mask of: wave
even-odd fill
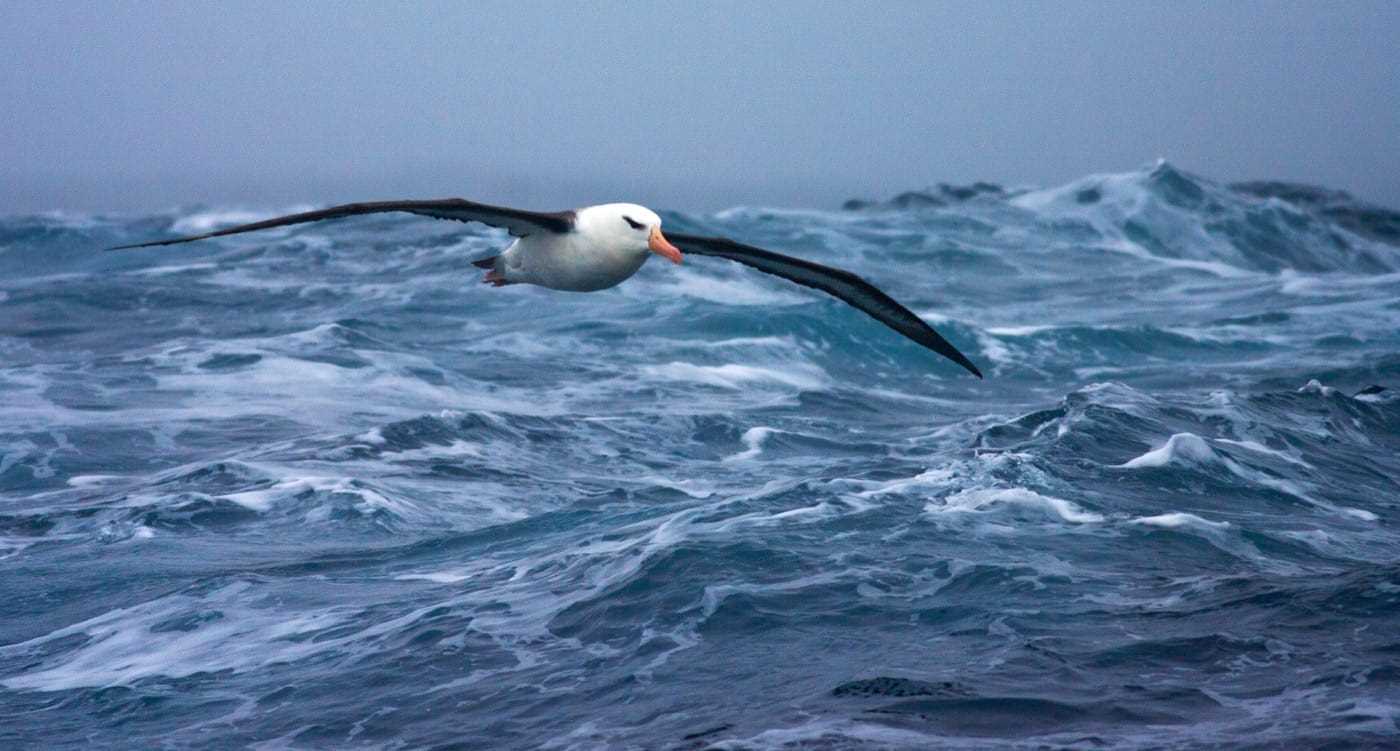
[[[964,205],[967,201],[1004,202],[1032,213],[1036,221],[1061,233],[1078,228],[1085,243],[1162,262],[1230,277],[1244,270],[1275,273],[1285,269],[1309,272],[1341,271],[1371,273],[1400,270],[1400,213],[1361,203],[1344,193],[1288,183],[1258,182],[1221,185],[1161,161],[1136,171],[1089,176],[1052,189],[1007,191],[991,183],[978,183],[965,187],[942,185],[930,191],[905,193],[885,203],[848,201],[847,210],[925,210]],[[1075,246],[1067,243],[1056,250],[1074,252]]]
[[[503,244],[500,231],[386,215],[140,253],[94,253],[94,248],[249,218],[218,206],[137,215],[0,218],[0,595],[0,693],[10,745],[79,748],[96,736],[148,747],[186,736],[226,747],[834,747],[1215,747],[1245,736],[1275,747],[1382,746],[1393,737],[1400,574],[1393,563],[1400,492],[1400,283],[1387,213],[1340,194],[1276,185],[1226,186],[1162,163],[1048,189],[947,185],[841,211],[741,208],[710,214],[666,212],[667,228],[730,236],[855,271],[918,312],[984,368],[980,382],[827,297],[715,259],[646,267],[623,288],[579,297],[526,288],[485,289],[467,261]]]

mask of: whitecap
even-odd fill
[[[1087,510],[1068,500],[1043,495],[1024,488],[981,488],[961,491],[941,500],[930,501],[925,508],[925,513],[933,515],[951,513],[979,512],[990,506],[1011,505],[1045,511],[1065,521],[1079,524],[1103,522],[1105,516]]]
[[[1055,330],[1061,327],[1049,325],[1025,325],[1017,326],[988,327],[984,329],[988,334],[1001,337],[1027,337],[1047,331]]]
[[[1204,439],[1192,433],[1179,433],[1170,437],[1162,447],[1150,451],[1119,466],[1125,468],[1163,467],[1172,464],[1200,464],[1217,462],[1220,458]]]
[[[762,453],[762,444],[766,438],[776,432],[773,428],[760,426],[746,430],[741,439],[747,447],[742,451],[724,458],[724,462],[742,461],[754,458]]]
[[[382,429],[379,426],[354,437],[354,440],[367,444],[374,445],[383,445],[387,442],[382,433]]]
[[[1325,397],[1331,397],[1337,393],[1336,388],[1325,386],[1316,379],[1311,379],[1303,386],[1298,389],[1298,393],[1315,394],[1321,395]]]
[[[1165,528],[1175,528],[1188,527],[1203,530],[1223,530],[1230,526],[1229,522],[1214,522],[1186,512],[1173,512],[1132,519],[1127,523]]]
[[[693,479],[676,480],[656,475],[648,475],[637,478],[638,482],[652,486],[665,488],[678,491],[692,498],[703,499],[713,496],[716,491],[713,484],[704,481]]]
[[[73,487],[86,487],[105,484],[128,479],[120,475],[111,475],[95,474],[93,475],[75,475],[67,479],[67,484]]]

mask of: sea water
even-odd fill
[[[385,214],[170,247],[106,253],[103,246],[198,232],[304,207],[178,209],[141,216],[54,214],[0,218],[0,746],[11,748],[1144,748],[1383,746],[1396,743],[1400,688],[1400,216],[1331,191],[1279,184],[1227,186],[1162,163],[1043,190],[947,186],[838,210],[731,209],[714,214],[662,211],[667,230],[721,235],[857,272],[915,310],[982,366],[982,382],[834,299],[719,259],[690,257],[681,268],[655,261],[618,289],[587,295],[482,286],[470,260],[497,252],[510,238],[491,228]]]

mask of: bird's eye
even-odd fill
[[[624,216],[623,218],[632,229],[637,230],[643,229],[645,225],[641,223],[637,222],[630,217]]]

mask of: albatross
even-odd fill
[[[878,288],[853,273],[723,238],[675,233],[663,236],[660,216],[645,207],[629,203],[611,203],[558,212],[537,212],[452,198],[351,203],[248,223],[200,234],[114,247],[109,250],[164,246],[279,227],[366,214],[400,212],[440,219],[479,223],[507,230],[516,239],[500,254],[471,262],[487,271],[482,281],[494,287],[525,283],[562,291],[590,292],[610,288],[632,277],[654,253],[678,265],[686,254],[723,258],[831,295],[860,310],[896,332],[949,359],[979,378],[983,376],[972,362],[923,320]]]

